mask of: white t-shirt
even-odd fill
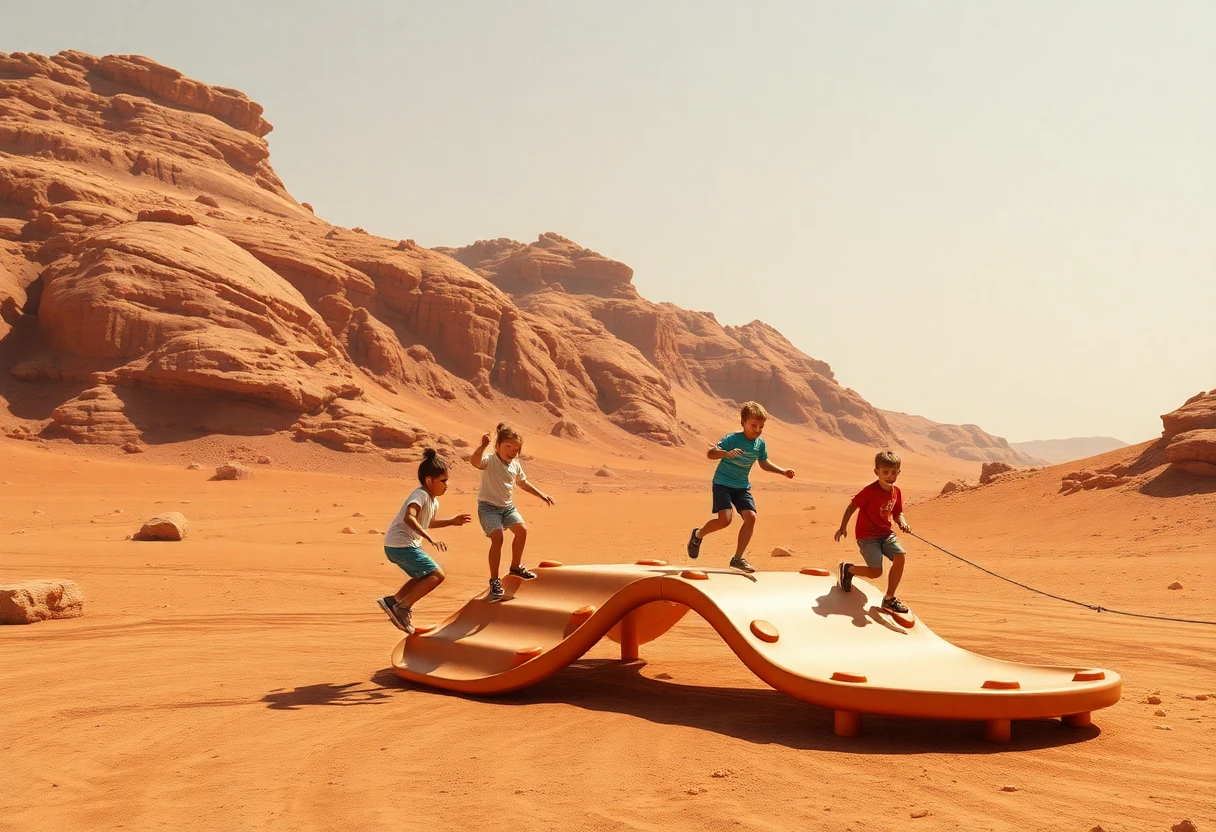
[[[505,465],[494,451],[486,451],[481,460],[483,467],[478,500],[502,507],[512,506],[514,485],[517,480],[526,482],[527,478],[518,457],[512,460],[509,465]]]
[[[394,547],[421,547],[422,539],[405,523],[408,507],[413,504],[419,505],[417,522],[424,529],[428,529],[437,511],[439,503],[424,487],[418,487],[411,493],[394,518],[385,535],[385,546]]]

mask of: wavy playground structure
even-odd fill
[[[733,570],[691,570],[652,560],[629,565],[564,565],[553,560],[540,563],[536,580],[505,579],[506,599],[493,604],[478,596],[438,626],[420,628],[393,648],[393,671],[412,682],[468,694],[489,695],[520,689],[548,678],[581,657],[605,635],[620,644],[622,660],[637,660],[639,646],[664,634],[691,609],[707,620],[748,668],[770,686],[800,700],[834,710],[835,733],[845,737],[859,734],[862,714],[980,721],[989,741],[1009,741],[1012,720],[1059,717],[1070,726],[1089,726],[1092,711],[1115,704],[1121,696],[1121,678],[1112,671],[1083,667],[1057,667],[1011,663],[974,654],[945,641],[912,616],[893,617],[880,609],[882,592],[857,578],[850,593],[843,592],[827,569],[746,574]]]

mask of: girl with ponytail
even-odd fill
[[[409,580],[393,595],[377,599],[378,604],[397,628],[409,634],[413,633],[412,606],[443,582],[445,575],[439,564],[420,548],[424,541],[439,552],[446,552],[446,545],[430,536],[428,530],[463,525],[471,521],[469,513],[438,520],[434,519],[439,506],[439,498],[446,492],[449,475],[449,464],[439,457],[434,449],[427,449],[417,471],[420,487],[411,492],[389,526],[385,536],[384,548],[387,558],[406,572]]]
[[[509,574],[523,580],[531,580],[537,576],[521,562],[527,538],[527,529],[523,518],[513,504],[513,494],[515,485],[553,506],[553,498],[534,487],[528,479],[518,458],[522,448],[522,436],[504,421],[495,428],[494,452],[487,451],[492,437],[487,433],[469,458],[471,464],[482,471],[478,502],[478,518],[490,544],[488,559],[490,579],[487,601],[500,601],[505,594],[499,574],[504,531],[509,528],[513,534],[511,563]]]

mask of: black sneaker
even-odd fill
[[[538,576],[522,564],[517,567],[513,567],[509,570],[509,574],[520,578],[524,580],[530,580],[535,578]]]
[[[687,553],[689,558],[694,559],[698,558],[700,547],[703,539],[697,536],[698,528],[694,528],[691,533],[687,546]]]
[[[756,571],[754,567],[747,561],[745,557],[741,555],[736,555],[730,562],[730,567],[749,574]]]
[[[505,593],[500,578],[492,578],[489,582],[489,590],[487,600],[493,602],[503,600]]]
[[[882,604],[882,608],[898,613],[909,613],[909,608],[896,597],[893,596],[888,598],[884,597]]]
[[[412,634],[415,630],[410,623],[410,610],[397,605],[395,600],[391,595],[376,599],[377,604],[386,614],[392,622],[394,626],[408,634]],[[404,619],[400,614],[401,609],[405,609],[405,614]]]
[[[845,592],[851,591],[853,576],[850,570],[852,563],[841,562],[839,566],[839,578],[838,583]]]

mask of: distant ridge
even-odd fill
[[[1009,443],[1012,448],[1026,454],[1043,460],[1052,464],[1060,464],[1097,455],[1128,446],[1126,442],[1110,437],[1076,437],[1065,439],[1037,440]]]

